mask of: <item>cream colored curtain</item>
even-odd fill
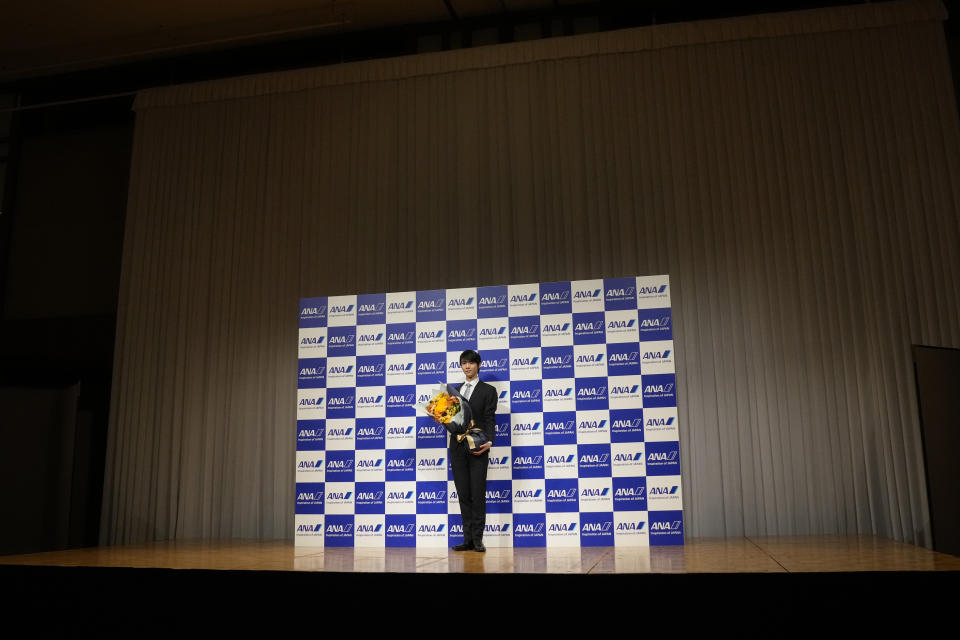
[[[298,297],[662,273],[672,277],[687,535],[876,534],[928,545],[930,538],[910,344],[960,347],[960,221],[960,134],[938,2],[897,2],[737,19],[660,26],[282,73],[149,91],[140,95],[125,244],[102,537],[108,543],[174,538],[289,537],[293,534],[297,304]],[[443,248],[448,236],[473,238],[454,252]]]

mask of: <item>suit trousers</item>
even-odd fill
[[[486,516],[486,482],[489,457],[489,450],[482,455],[476,456],[471,453],[465,444],[459,443],[448,451],[455,484],[458,494],[463,524],[464,544],[477,544],[482,542]]]

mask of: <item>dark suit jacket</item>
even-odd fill
[[[495,416],[498,403],[498,395],[495,387],[480,380],[470,396],[469,401],[475,425],[483,430],[490,442],[494,443],[496,428],[496,420]],[[457,445],[456,436],[451,435],[449,446],[453,447]],[[463,385],[456,385],[459,390]]]

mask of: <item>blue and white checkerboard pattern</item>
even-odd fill
[[[683,543],[682,502],[669,279],[667,275],[302,299],[300,304],[297,457],[296,544],[320,546],[448,546],[463,541],[459,507],[447,457],[447,433],[416,407],[425,403],[438,382],[462,382],[459,353],[475,348],[484,358],[480,376],[498,389],[497,437],[490,455],[485,542],[488,546],[551,546],[673,545]]]

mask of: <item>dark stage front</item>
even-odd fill
[[[458,618],[463,607],[478,606],[491,613],[477,616],[478,623],[497,616],[518,617],[556,628],[593,619],[627,622],[633,618],[658,628],[709,628],[734,610],[757,622],[791,618],[794,625],[817,626],[824,616],[839,616],[848,623],[884,624],[884,620],[922,613],[927,619],[948,613],[941,603],[952,600],[960,584],[960,558],[876,537],[754,537],[729,539],[692,539],[682,547],[493,548],[484,553],[418,549],[298,548],[288,541],[178,541],[0,557],[0,576],[11,613],[63,628],[177,628],[186,621],[214,628],[240,628],[253,623],[305,627],[348,616],[370,627],[389,629],[397,619],[431,621],[445,617]]]

